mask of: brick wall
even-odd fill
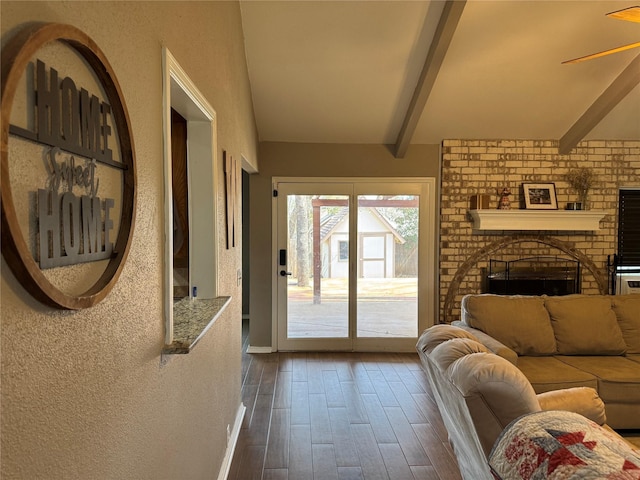
[[[489,259],[511,260],[528,256],[551,255],[579,259],[582,264],[581,293],[607,293],[607,256],[615,253],[617,242],[616,220],[619,187],[640,187],[640,141],[584,141],[568,155],[558,155],[558,141],[508,140],[445,140],[442,152],[440,239],[440,322],[449,322],[459,319],[461,297],[468,293],[481,293],[483,270],[488,267]],[[521,184],[527,182],[555,184],[558,208],[564,208],[567,202],[578,201],[578,195],[569,187],[564,174],[577,167],[591,167],[596,176],[595,184],[589,195],[589,209],[606,211],[598,231],[590,232],[540,231],[495,231],[473,232],[471,222],[468,217],[469,197],[475,194],[491,194],[491,208],[497,208],[499,199],[498,191],[506,186],[511,189],[511,209],[519,209]]]

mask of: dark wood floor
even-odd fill
[[[246,354],[246,343],[243,347],[243,402],[247,410],[229,474],[229,480],[315,480],[326,479],[453,480],[461,478],[455,459],[447,440],[447,434],[416,354],[328,353],[282,353],[253,355]]]

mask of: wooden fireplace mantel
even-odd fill
[[[606,215],[606,211],[592,210],[526,210],[522,209],[506,210],[499,210],[470,210],[469,214],[473,222],[473,230],[499,230],[514,231],[533,230],[542,231],[546,230],[561,231],[594,231],[600,229],[600,222]]]

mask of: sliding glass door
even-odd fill
[[[279,350],[383,350],[410,351],[415,348],[418,332],[433,322],[433,252],[430,248],[434,243],[433,216],[433,181],[390,179],[386,181],[361,179],[312,181],[282,179],[276,182],[275,223],[276,231],[274,259],[276,280],[277,342]]]

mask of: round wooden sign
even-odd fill
[[[2,51],[1,118],[1,166],[2,254],[17,279],[30,294],[43,303],[60,309],[80,309],[93,306],[105,298],[118,279],[129,251],[135,215],[136,179],[133,143],[128,115],[121,91],[113,71],[105,56],[92,39],[75,27],[59,24],[30,24],[11,38]]]

